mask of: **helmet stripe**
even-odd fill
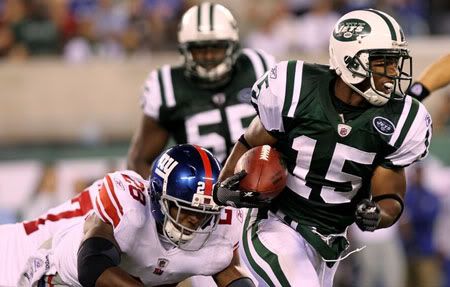
[[[393,25],[389,19],[382,13],[376,10],[372,9],[368,9],[365,11],[369,11],[374,13],[380,16],[386,23],[389,29],[391,36],[391,38],[393,41],[397,41],[397,36]]]
[[[210,12],[209,10],[210,15],[209,19],[210,25],[210,31],[213,31],[214,25],[214,9],[215,5],[213,4],[211,4],[210,7]]]
[[[196,145],[194,145],[194,146],[199,153],[203,163],[203,165],[205,172],[204,178],[205,182],[205,190],[204,194],[210,196],[212,195],[213,178],[212,175],[212,168],[211,163],[207,154],[202,148]]]
[[[211,25],[211,3],[205,2],[200,5],[198,11],[198,15],[197,19],[198,23],[198,28],[197,26],[198,31],[202,30],[204,31],[208,29],[205,29],[206,25],[210,26],[209,27],[209,30],[212,30]]]
[[[197,31],[200,31],[201,17],[201,6],[197,6]]]

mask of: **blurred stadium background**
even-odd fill
[[[181,14],[188,8],[200,1],[159,0],[0,0],[0,224],[36,217],[44,210],[72,196],[108,171],[123,168],[129,142],[140,117],[139,96],[143,82],[150,70],[166,64],[180,63],[176,40],[177,24]],[[427,286],[450,286],[445,277],[450,277],[450,244],[447,238],[450,232],[450,86],[437,92],[424,102],[434,118],[434,134],[430,156],[421,166],[408,169],[408,187],[413,195],[407,201],[407,209],[400,222],[393,228],[368,235],[352,230],[351,235],[355,240],[354,248],[366,245],[366,249],[341,263],[334,286]],[[329,34],[335,21],[345,12],[357,8],[373,7],[389,13],[397,19],[405,30],[413,58],[413,70],[416,77],[430,63],[450,51],[450,0],[251,0],[243,1],[215,1],[229,7],[238,19],[242,46],[264,49],[276,56],[278,60],[297,58],[319,63],[328,63],[327,47]]]

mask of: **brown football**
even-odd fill
[[[268,198],[273,199],[283,190],[286,185],[287,177],[288,172],[281,155],[277,150],[267,145],[252,148],[242,155],[236,165],[234,172],[236,173],[245,170],[248,174],[240,181],[239,186],[240,190],[247,191],[259,192],[263,198]]]

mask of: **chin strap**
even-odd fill
[[[188,235],[181,232],[183,231],[178,230],[170,219],[168,219],[165,224],[164,226],[164,230],[167,236],[170,240],[176,244],[183,244],[187,242],[192,239],[194,235],[192,234]]]
[[[376,92],[372,87],[373,86],[374,86],[373,78],[372,76],[370,80],[371,82],[371,87],[370,87],[364,92],[363,92],[355,86],[353,84],[346,82],[343,80],[350,88],[362,96],[371,104],[375,106],[381,106],[385,104],[389,101],[390,97],[390,94],[386,94],[379,91]],[[387,88],[393,89],[393,85],[389,83],[385,83],[390,85],[392,86]]]
[[[245,138],[244,134],[242,134],[238,140],[241,144],[243,144],[249,151],[252,147],[247,141]]]

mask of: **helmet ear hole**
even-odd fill
[[[345,66],[350,70],[356,70],[358,69],[360,65],[359,64],[355,59],[355,58],[349,56],[345,56],[344,58],[344,62],[348,65]]]

